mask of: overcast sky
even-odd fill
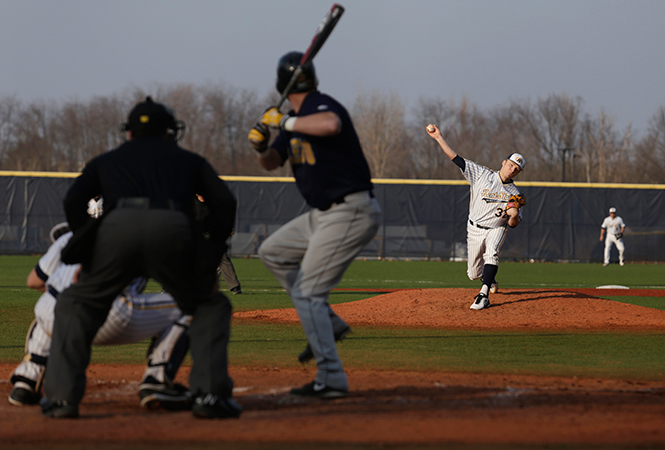
[[[421,97],[460,101],[464,96],[483,110],[503,105],[512,100],[536,100],[556,93],[582,97],[584,111],[595,117],[601,109],[613,116],[621,128],[632,122],[638,134],[646,131],[648,121],[665,102],[665,0],[339,0],[347,10],[315,61],[321,90],[339,99],[350,109],[359,92],[397,93],[410,111]],[[21,100],[88,100],[95,96],[119,94],[129,88],[182,83],[219,85],[254,90],[262,97],[274,88],[276,60],[288,50],[305,51],[320,21],[334,2],[327,0],[0,0],[0,96],[15,96]]]

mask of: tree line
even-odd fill
[[[570,181],[586,183],[665,183],[665,105],[654,113],[643,136],[635,136],[631,126],[619,130],[611,115],[603,111],[594,116],[583,111],[583,99],[560,94],[541,99],[515,101],[483,111],[465,98],[458,101],[422,97],[409,115],[399,95],[373,92],[359,94],[349,108],[374,178],[435,179],[462,179],[461,174],[424,130],[427,123],[436,123],[450,145],[459,155],[496,169],[502,160],[515,150],[527,157],[527,167],[519,179],[523,181]],[[268,175],[257,163],[255,153],[248,145],[247,134],[265,108],[277,100],[276,94],[261,99],[256,92],[226,86],[160,85],[149,90],[136,89],[87,101],[35,101],[26,103],[12,96],[0,97],[0,170],[77,172],[93,157],[119,145],[126,137],[120,127],[132,105],[150,95],[158,101],[167,104],[188,127],[180,145],[206,157],[221,175]],[[289,165],[270,175],[290,176]]]

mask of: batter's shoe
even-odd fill
[[[173,411],[183,410],[187,410],[191,409],[193,400],[191,392],[184,386],[180,384],[169,384],[157,382],[153,377],[149,376],[139,386],[140,407],[152,410],[162,408]]]
[[[41,396],[37,393],[35,393],[34,388],[27,383],[21,381],[17,381],[14,386],[8,398],[9,403],[17,406],[34,405],[38,404]]]
[[[64,401],[57,401],[53,402],[44,397],[40,402],[42,413],[45,417],[52,418],[79,418],[79,412],[78,405]]]
[[[479,310],[487,308],[491,307],[490,306],[490,302],[488,296],[482,293],[479,293],[476,297],[474,302],[471,306],[470,309],[475,310]]]
[[[348,390],[343,390],[334,388],[318,383],[314,381],[300,388],[295,388],[290,391],[290,395],[294,397],[306,397],[326,399],[342,398],[348,396]]]
[[[231,288],[231,292],[235,295],[243,294],[242,293],[242,291],[240,287],[236,287],[232,289]]]
[[[498,292],[498,284],[495,280],[490,286],[489,292],[493,294]]]
[[[211,394],[196,397],[196,398],[192,407],[192,413],[195,417],[208,419],[217,418],[221,419],[228,418],[239,418],[242,411],[241,406],[236,403],[232,398],[224,398]]]
[[[308,343],[305,349],[299,354],[298,359],[300,363],[304,364],[308,362],[315,357],[310,345]],[[342,330],[334,335],[335,341],[341,341],[351,332],[351,328],[347,326],[347,327]]]

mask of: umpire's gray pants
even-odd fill
[[[99,227],[92,260],[89,267],[81,272],[78,282],[60,294],[56,307],[51,352],[46,369],[44,388],[47,397],[52,401],[62,400],[78,404],[84,395],[86,380],[85,372],[90,360],[92,339],[105,320],[114,299],[135,277],[142,275],[156,279],[172,294],[181,310],[194,316],[189,328],[193,363],[190,380],[191,391],[198,394],[212,393],[224,397],[231,397],[233,384],[227,373],[227,348],[229,337],[231,307],[227,298],[220,292],[212,293],[216,267],[211,267],[210,274],[205,276],[196,270],[196,257],[191,224],[183,213],[167,210],[120,209],[111,211]]]
[[[258,250],[260,258],[286,290],[292,300],[309,343],[315,356],[318,370],[315,381],[337,389],[348,390],[348,382],[335,345],[334,332],[346,327],[345,322],[334,313],[328,302],[330,292],[340,281],[351,262],[376,234],[381,220],[381,212],[376,200],[365,191],[345,196],[345,202],[334,206],[325,211],[314,209],[292,220],[266,239]]]

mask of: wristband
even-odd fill
[[[292,132],[294,128],[294,125],[297,119],[296,117],[290,117],[284,122],[283,129],[286,131]]]

